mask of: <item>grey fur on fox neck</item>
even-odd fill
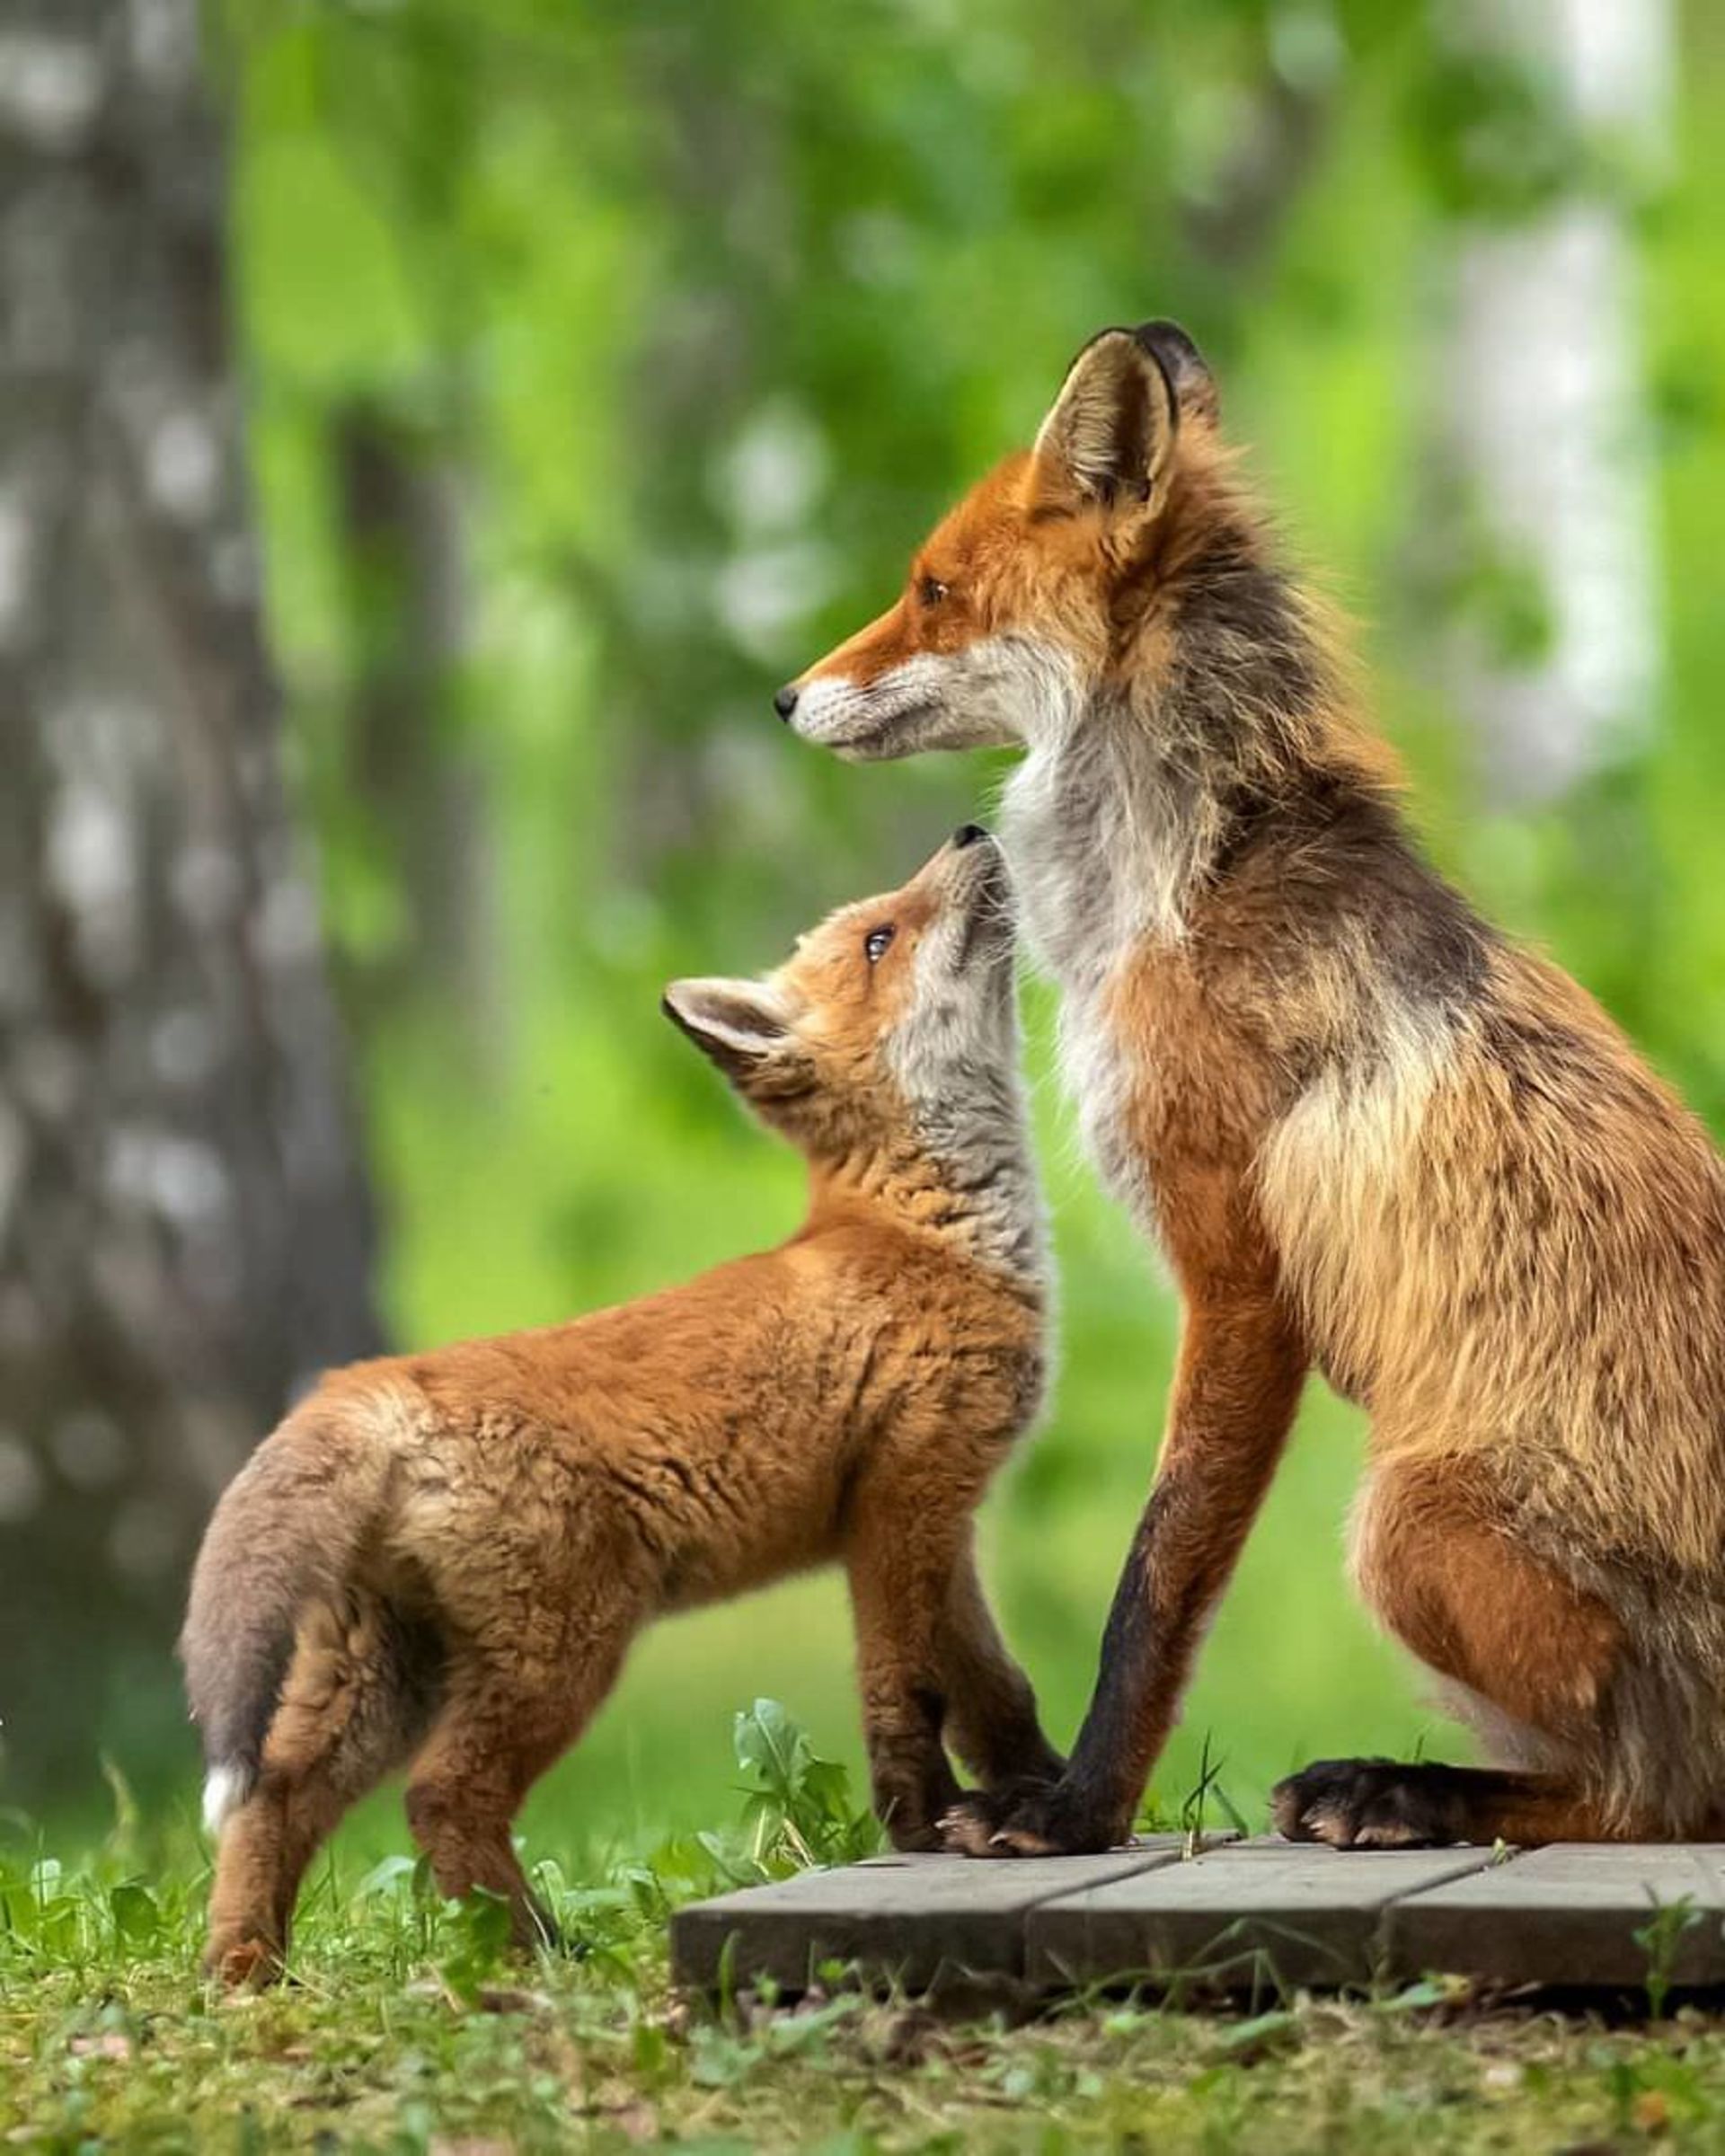
[[[1252,535],[1224,526],[1210,547],[1182,568],[1158,605],[1158,618],[1172,628],[1172,656],[1163,668],[1135,673],[1129,651],[1106,679],[1084,679],[1068,660],[1069,693],[1051,697],[1052,655],[1026,675],[1038,685],[1022,710],[1021,735],[1029,752],[1002,797],[1008,850],[1018,872],[1031,942],[1064,983],[1090,987],[1124,944],[1146,933],[1173,941],[1182,934],[1191,894],[1216,872],[1244,824],[1262,812],[1319,752],[1314,712],[1340,699],[1306,603],[1279,570],[1260,559]]]
[[[889,1061],[913,1109],[918,1136],[951,1198],[950,1226],[969,1231],[977,1257],[997,1269],[1040,1286],[1046,1268],[1043,1209],[1031,1142],[1022,1079],[1009,895],[1004,884],[961,913],[946,918],[918,951],[916,989],[910,1011],[889,1040]]]

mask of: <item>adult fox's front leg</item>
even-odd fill
[[[948,1844],[976,1855],[1014,1856],[1102,1850],[1126,1839],[1146,1780],[1172,1724],[1196,1647],[1266,1492],[1294,1417],[1308,1359],[1296,1330],[1273,1291],[1219,1292],[1189,1303],[1167,1432],[1154,1484],[1110,1608],[1092,1701],[1066,1773],[1046,1788],[995,1800],[980,1791],[952,1809],[944,1824]]]

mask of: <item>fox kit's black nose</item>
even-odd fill
[[[953,834],[951,844],[958,848],[964,848],[986,840],[991,836],[986,827],[975,823],[968,823],[960,826]]]
[[[788,722],[794,712],[798,701],[798,691],[794,685],[788,685],[777,690],[773,700],[774,709],[782,720]]]

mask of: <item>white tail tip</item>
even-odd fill
[[[213,1767],[207,1778],[203,1793],[202,1816],[206,1831],[212,1836],[217,1835],[225,1821],[245,1799],[250,1793],[252,1777],[242,1764],[229,1763]]]

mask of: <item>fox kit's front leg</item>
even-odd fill
[[[1173,1721],[1194,1650],[1264,1497],[1292,1421],[1306,1365],[1302,1346],[1272,1295],[1257,1292],[1190,1305],[1166,1437],[1154,1488],[1112,1603],[1092,1701],[1066,1773],[1047,1788],[996,1800],[984,1793],[963,1800],[944,1823],[948,1843],[975,1855],[1012,1856],[1101,1850],[1126,1839],[1146,1781]]]
[[[924,1850],[941,1847],[941,1822],[960,1798],[945,1748],[948,1737],[987,1789],[1003,1793],[1052,1781],[1065,1764],[1040,1731],[1032,1686],[1001,1642],[976,1570],[974,1510],[1007,1438],[992,1438],[963,1460],[950,1431],[936,1447],[875,1465],[851,1495],[846,1528],[846,1560],[857,1634],[859,1672],[875,1809],[898,1849]]]
[[[874,1809],[898,1850],[929,1850],[940,1846],[939,1821],[960,1794],[942,1744],[946,1703],[940,1647],[946,1598],[956,1557],[969,1529],[968,1514],[928,1504],[927,1494],[902,1476],[876,1471],[853,1495],[846,1528],[845,1558],[856,1637],[857,1669]]]
[[[1061,1775],[1066,1763],[1048,1740],[1039,1724],[1034,1692],[1028,1677],[1005,1648],[988,1606],[968,1537],[949,1584],[938,1648],[946,1706],[946,1732],[954,1751],[987,1791],[1002,1791],[1030,1783],[1050,1783]]]

